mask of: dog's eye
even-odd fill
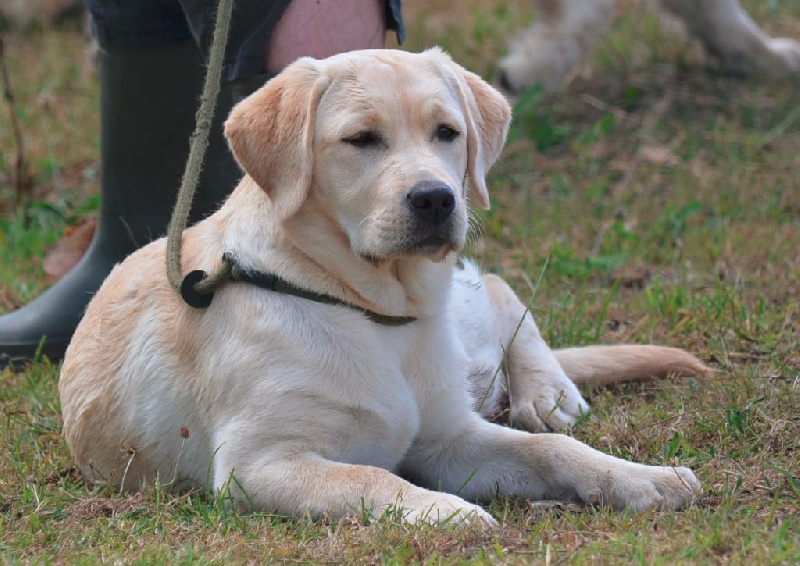
[[[436,133],[436,138],[442,141],[450,142],[456,139],[460,135],[459,131],[447,125],[442,124],[438,126]]]
[[[379,145],[382,141],[381,137],[377,133],[370,131],[362,131],[353,136],[343,139],[344,142],[359,148],[366,148]]]

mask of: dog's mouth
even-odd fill
[[[451,239],[438,235],[432,235],[412,243],[405,251],[409,255],[436,255],[440,253],[444,250],[450,251],[454,249],[455,244]]]
[[[427,258],[436,262],[443,261],[450,252],[457,252],[463,246],[452,238],[434,234],[426,237],[408,240],[393,249],[379,252],[366,252],[360,254],[361,258],[374,265],[378,266],[388,261],[397,259],[417,257]]]

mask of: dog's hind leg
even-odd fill
[[[651,345],[585,346],[552,351],[544,341],[531,314],[504,280],[492,274],[481,275],[472,264],[467,263],[457,275],[453,309],[460,338],[470,359],[470,367],[487,368],[483,371],[470,371],[470,384],[477,412],[487,418],[496,414],[501,397],[508,396],[509,425],[533,432],[563,429],[575,423],[588,408],[576,385],[602,386],[620,382],[671,377],[710,376],[716,372],[686,351],[675,348]]]
[[[690,33],[702,42],[708,51],[719,58],[728,71],[736,73],[745,73],[755,70],[762,70],[781,75],[800,74],[800,42],[787,38],[772,38],[753,21],[737,0],[660,0],[665,9],[682,20]]]
[[[589,409],[576,386],[565,373],[553,353],[543,339],[531,314],[504,280],[494,275],[488,274],[482,277],[492,308],[496,331],[505,353],[505,376],[508,381],[509,405],[509,425],[533,432],[563,429],[572,425]]]
[[[576,386],[569,380],[540,334],[532,317],[510,287],[501,278],[491,274],[482,275],[475,265],[467,261],[455,277],[450,309],[460,341],[467,357],[468,384],[473,400],[473,409],[485,418],[491,419],[508,407],[508,425],[534,432],[566,428],[573,424],[588,408]]]
[[[537,20],[512,43],[509,53],[500,62],[500,85],[511,94],[515,94],[532,85],[541,84],[546,92],[554,92],[561,88],[565,79],[572,69],[597,45],[612,23],[616,0],[536,0]]]

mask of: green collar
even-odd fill
[[[325,304],[344,307],[361,313],[370,320],[376,323],[389,326],[402,326],[417,321],[416,317],[406,316],[394,316],[382,314],[361,307],[329,295],[316,292],[296,286],[273,274],[247,268],[242,268],[230,253],[225,253],[222,261],[229,266],[227,280],[234,282],[246,283],[254,285],[260,288]],[[181,295],[187,304],[195,308],[205,308],[209,306],[213,298],[214,292],[199,292],[194,286],[207,278],[207,273],[201,270],[197,270],[189,273],[184,279],[181,286]]]

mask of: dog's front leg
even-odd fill
[[[597,45],[612,23],[616,0],[536,0],[536,20],[510,47],[510,51],[499,64],[501,85],[511,94],[518,94],[531,85],[541,84],[546,92],[554,92],[561,88],[565,79],[577,64]]]
[[[402,520],[410,523],[427,522],[436,524],[469,522],[477,520],[494,525],[494,519],[481,508],[453,495],[435,492],[415,486],[386,470],[378,467],[348,464],[327,460],[315,454],[305,454],[283,459],[249,459],[234,464],[227,458],[219,456],[214,466],[214,492],[231,497],[240,508],[311,518],[357,516],[378,517],[387,512],[396,512]]]
[[[625,461],[602,453],[568,436],[557,434],[530,434],[489,423],[473,415],[459,433],[444,439],[419,436],[403,464],[403,472],[420,485],[436,486],[472,501],[487,501],[497,495],[522,497],[528,499],[555,499],[639,510],[650,508],[679,509],[691,503],[699,491],[700,484],[690,469],[682,467],[648,466]]]

